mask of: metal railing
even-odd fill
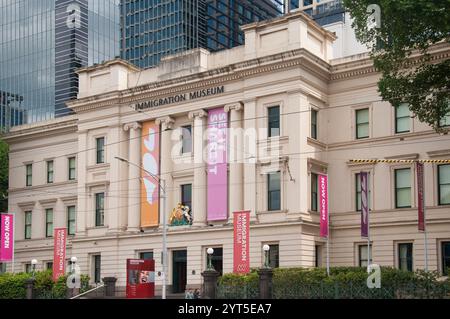
[[[101,288],[105,287],[104,283],[99,285],[89,290],[75,296],[70,298],[71,299],[76,299],[83,296],[88,294]]]

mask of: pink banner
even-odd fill
[[[227,137],[228,117],[223,107],[214,109],[208,111],[208,127],[207,168],[207,217],[208,221],[213,221],[226,220],[228,217],[228,185],[227,162]]]
[[[0,235],[0,262],[9,262],[13,260],[14,242],[14,238],[13,234],[14,228],[14,215],[10,214],[1,214]]]
[[[424,164],[422,163],[416,162],[417,183],[418,205],[418,230],[421,231],[425,231],[425,215],[424,194]]]
[[[369,233],[369,206],[368,202],[369,200],[368,195],[369,197],[368,184],[368,173],[366,172],[361,172],[360,174],[361,196],[361,236],[364,237],[368,237]]]
[[[246,273],[250,272],[249,249],[249,219],[250,211],[243,211],[241,212],[234,212],[234,252],[233,269],[234,273]]]
[[[319,184],[319,195],[320,217],[320,236],[326,238],[328,238],[328,225],[329,221],[328,206],[328,176],[326,175],[320,175],[318,176]]]
[[[53,270],[53,280],[56,281],[61,276],[65,275],[65,269],[66,263],[65,259],[66,255],[66,242],[67,232],[66,228],[58,228],[54,230],[54,247]]]

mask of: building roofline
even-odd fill
[[[142,69],[127,61],[123,59],[119,58],[114,58],[116,59],[109,60],[104,62],[100,64],[96,64],[92,66],[80,68],[74,71],[77,75],[78,74],[100,70],[105,69],[112,65],[116,65],[118,64],[124,66],[132,71],[137,72],[141,71]]]

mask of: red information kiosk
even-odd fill
[[[155,264],[154,260],[127,259],[127,279],[126,294],[127,298],[153,298],[155,294]]]

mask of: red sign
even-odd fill
[[[250,211],[243,211],[241,212],[234,212],[234,273],[246,273],[250,272],[249,239],[249,219]]]
[[[328,238],[328,224],[329,220],[328,207],[328,176],[326,175],[320,175],[318,176],[319,182],[319,195],[320,217],[320,236],[324,238]]]
[[[57,282],[58,278],[65,275],[65,268],[66,264],[65,260],[66,256],[66,244],[67,232],[66,228],[58,228],[54,230],[54,247],[53,270],[53,280]]]
[[[13,257],[14,249],[14,237],[13,233],[14,229],[14,215],[10,214],[0,214],[1,218],[0,219],[0,262],[5,262],[12,261]]]
[[[418,229],[421,231],[425,231],[425,215],[424,194],[424,164],[422,163],[416,162],[417,183],[418,205]]]
[[[150,259],[146,260],[136,259],[127,259],[127,279],[126,294],[127,298],[131,299],[144,298],[153,298],[155,295],[155,264],[154,260]]]

